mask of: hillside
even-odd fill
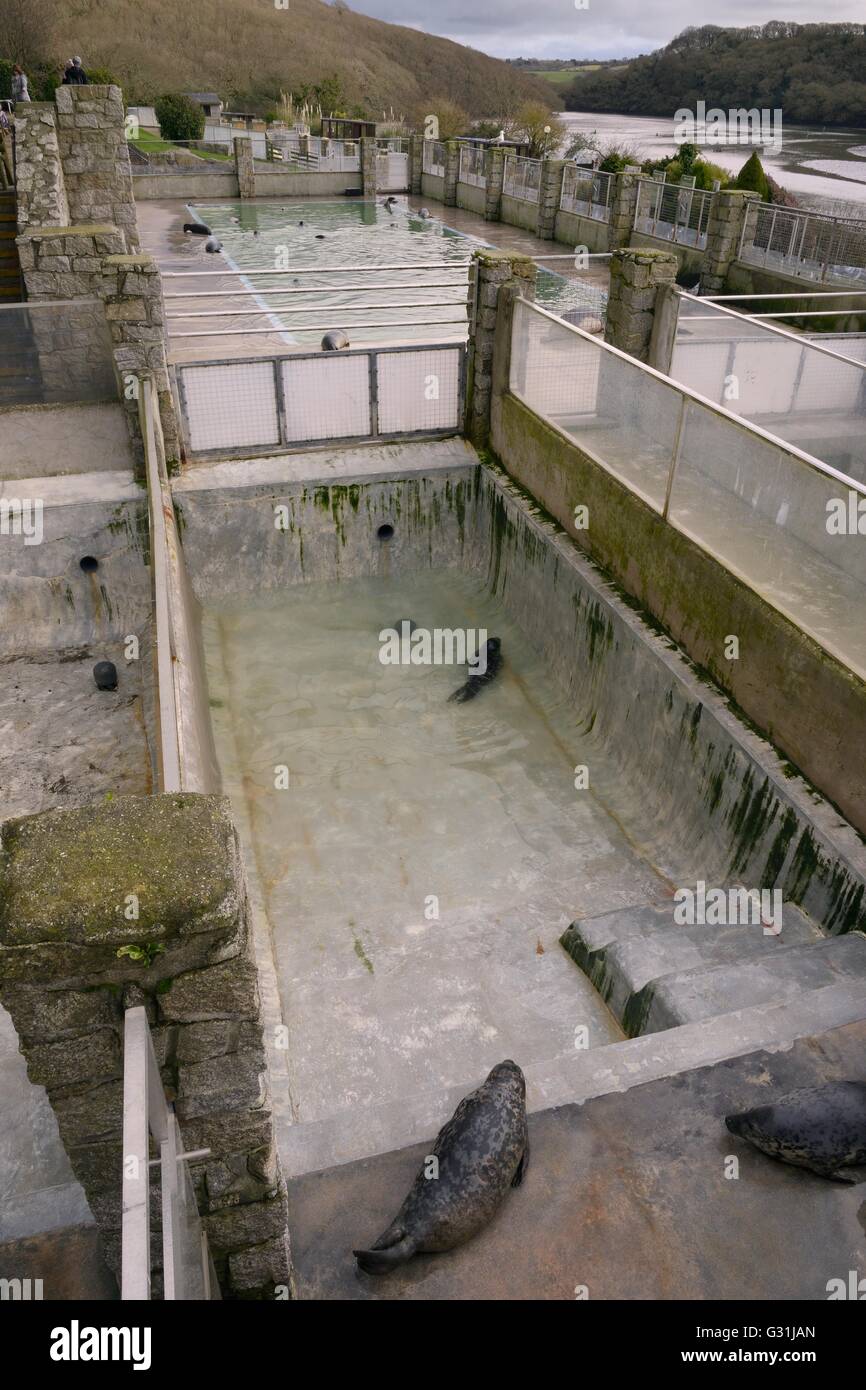
[[[782,109],[784,121],[847,126],[866,126],[866,26],[852,23],[800,25],[778,21],[757,28],[725,29],[712,26],[686,29],[661,51],[634,59],[625,69],[583,73],[568,89],[559,89],[567,109],[672,117],[679,108],[693,109],[700,98],[710,107]]]
[[[171,0],[29,0],[33,5],[52,5],[50,50],[59,63],[68,54],[81,54],[85,67],[108,69],[123,86],[129,101],[143,102],[166,90],[216,90],[233,105],[262,107],[274,101],[280,90],[297,92],[337,76],[340,108],[362,106],[374,113],[392,105],[398,113],[409,113],[426,99],[446,96],[475,116],[504,114],[523,99],[545,97],[550,88],[502,62],[452,42],[352,12],[342,0],[334,6],[318,0],[285,0],[285,8],[278,8],[274,0],[198,0],[190,6]],[[0,0],[0,57],[3,49],[3,8],[21,0]]]

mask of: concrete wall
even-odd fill
[[[493,392],[491,446],[510,475],[533,496],[684,649],[842,812],[857,828],[866,833],[866,766],[852,759],[846,731],[862,728],[866,712],[866,686],[722,565],[677,530],[581,450],[507,393]],[[733,632],[740,636],[740,657],[736,662],[724,659],[725,637]],[[575,506],[587,505],[591,522],[587,530],[574,530]]]
[[[445,182],[444,177],[423,173],[421,181],[421,192],[422,196],[440,201],[444,201],[444,190]]]
[[[236,175],[231,171],[224,174],[212,175],[189,173],[172,173],[134,174],[133,179],[133,188],[136,201],[144,201],[149,199],[238,198],[238,185]]]
[[[538,213],[538,204],[503,194],[502,199],[502,221],[525,230],[535,233],[537,225]]]
[[[608,223],[565,210],[558,209],[554,225],[554,240],[572,246],[586,246],[591,253],[606,253],[608,249]]]
[[[486,204],[486,191],[484,187],[457,182],[457,206],[474,212],[480,216],[484,216]]]

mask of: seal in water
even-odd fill
[[[118,681],[116,666],[111,662],[106,660],[101,660],[94,665],[92,674],[97,688],[104,691],[112,691],[117,689]]]
[[[486,658],[486,668],[482,673],[470,675],[465,684],[453,692],[449,698],[450,702],[466,702],[474,698],[486,684],[490,683],[498,674],[502,666],[501,643],[500,638],[492,638],[487,640],[484,647]]]
[[[823,1177],[844,1182],[858,1182],[865,1174],[847,1174],[843,1169],[866,1165],[866,1083],[857,1081],[837,1081],[795,1090],[769,1104],[725,1117],[725,1125],[730,1132],[748,1141],[769,1156],[799,1167],[804,1167]]]
[[[525,1080],[519,1065],[507,1059],[492,1069],[484,1083],[460,1102],[452,1117],[438,1134],[432,1152],[438,1160],[438,1176],[427,1176],[429,1158],[425,1162],[395,1219],[370,1249],[352,1251],[361,1269],[370,1274],[384,1274],[409,1260],[415,1254],[447,1251],[475,1236],[492,1218],[511,1187],[519,1186],[528,1167],[529,1155],[525,1103]]]
[[[219,252],[222,248],[222,244],[217,238],[212,236],[205,242],[205,252],[213,254]]]
[[[202,235],[207,236],[211,236],[211,229],[206,225],[202,223],[184,223],[183,228],[184,234]]]

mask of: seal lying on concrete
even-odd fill
[[[747,1140],[764,1153],[787,1163],[806,1168],[821,1176],[843,1182],[858,1182],[865,1174],[846,1173],[843,1169],[866,1165],[866,1082],[838,1081],[794,1090],[770,1104],[726,1117],[725,1123],[730,1132]]]
[[[491,638],[484,644],[485,668],[482,673],[470,675],[466,682],[449,696],[449,701],[462,703],[474,698],[484,686],[492,681],[498,674],[502,666],[501,643],[500,638]]]
[[[492,1218],[510,1188],[519,1186],[527,1169],[529,1157],[525,1104],[525,1080],[519,1065],[507,1059],[493,1068],[483,1084],[460,1102],[452,1117],[438,1134],[432,1153],[438,1160],[438,1176],[428,1176],[430,1159],[426,1159],[395,1219],[370,1249],[352,1251],[360,1268],[369,1274],[384,1274],[409,1260],[416,1252],[439,1252],[451,1249],[475,1236]]]

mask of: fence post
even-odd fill
[[[415,196],[420,196],[422,191],[422,181],[424,141],[423,136],[417,133],[411,135],[409,139],[409,183],[410,193]]]
[[[744,231],[753,205],[756,218],[759,195],[755,192],[736,189],[728,189],[717,192],[712,200],[707,229],[707,241],[701,278],[701,291],[716,293],[724,289],[730,267],[738,255],[742,244]]]
[[[255,171],[252,141],[248,136],[235,137],[233,139],[234,160],[240,199],[250,199],[256,197],[255,178]]]
[[[490,249],[482,249],[474,252],[477,280],[477,311],[469,345],[468,381],[466,415],[466,433],[476,446],[483,447],[489,441],[494,383],[494,357],[495,343],[499,347],[496,370],[497,382],[504,380],[507,389],[510,336],[499,322],[501,314],[508,313],[510,326],[510,300],[500,292],[507,285],[527,299],[533,300],[535,295],[536,265],[528,256]]]
[[[457,185],[459,174],[459,166],[460,144],[455,140],[450,140],[444,143],[445,153],[445,167],[443,197],[443,203],[447,206],[457,206]]]
[[[610,286],[605,333],[605,341],[643,362],[648,360],[658,296],[662,286],[674,284],[678,266],[677,257],[671,252],[637,248],[615,250],[611,257]]]
[[[485,155],[485,206],[484,219],[490,221],[501,221],[501,215],[505,149],[500,146],[488,146]]]
[[[610,215],[608,225],[608,251],[614,251],[630,243],[634,226],[635,212],[640,176],[632,172],[624,171],[613,177],[613,184],[610,205]]]
[[[554,236],[556,216],[559,209],[566,161],[557,159],[544,159],[541,168],[537,222],[537,236],[543,240],[553,240]]]
[[[378,154],[376,138],[364,136],[360,139],[361,155],[362,192],[364,198],[376,198],[378,178]]]

